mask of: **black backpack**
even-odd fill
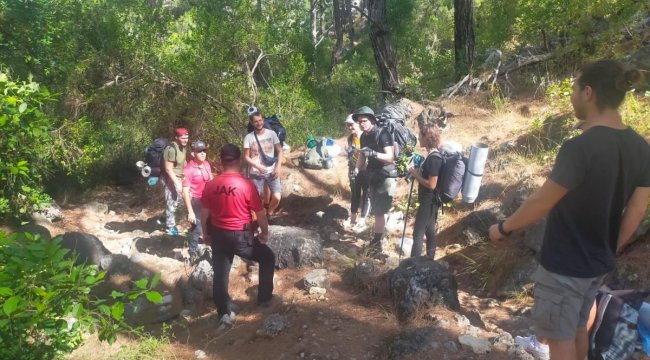
[[[401,104],[388,104],[377,113],[376,118],[379,126],[390,134],[395,146],[395,151],[394,155],[396,160],[408,145],[413,149],[414,149],[417,143],[417,138],[410,129],[406,127],[405,120],[411,113],[411,109]]]
[[[448,203],[454,200],[458,195],[462,188],[467,166],[467,160],[460,152],[442,153],[436,151],[431,154],[442,159],[442,166],[439,173],[436,188],[440,203]]]
[[[151,168],[151,172],[150,176],[159,177],[161,173],[164,168],[164,160],[163,153],[166,147],[171,145],[171,143],[168,139],[164,138],[158,138],[153,141],[153,143],[146,147],[144,151],[145,155],[145,164]]]
[[[276,133],[280,141],[283,146],[286,139],[286,130],[280,121],[280,115],[275,114],[269,117],[264,118],[264,127],[273,131]],[[254,131],[253,125],[249,122],[247,128],[248,134]]]

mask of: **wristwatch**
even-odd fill
[[[503,220],[498,222],[498,231],[499,231],[501,235],[506,236],[506,237],[511,235],[513,231],[506,232],[504,228],[503,229],[503,225],[505,221],[506,220]]]

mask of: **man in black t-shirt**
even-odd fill
[[[364,106],[353,113],[353,120],[358,123],[363,133],[361,137],[361,153],[357,161],[356,172],[366,169],[371,209],[371,214],[375,217],[374,228],[374,235],[371,241],[371,247],[379,249],[383,237],[386,220],[385,216],[391,208],[396,182],[397,173],[394,162],[394,143],[389,133],[377,125],[377,121],[371,108]]]
[[[542,248],[540,265],[533,277],[535,281],[535,304],[532,314],[537,335],[548,342],[551,359],[573,359],[582,360],[586,357],[588,346],[587,319],[597,291],[607,273],[614,269],[615,255],[627,242],[645,215],[650,195],[650,147],[644,139],[624,124],[618,111],[627,91],[642,77],[639,71],[626,69],[617,61],[601,61],[585,66],[575,81],[571,100],[576,116],[581,122],[583,133],[565,142],[558,153],[553,170],[544,185],[528,199],[509,218],[490,227],[489,234],[493,242],[500,244],[512,231],[530,224],[547,215],[547,223]]]

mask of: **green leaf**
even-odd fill
[[[3,296],[9,296],[13,295],[13,291],[9,288],[5,287],[0,287],[0,295]]]
[[[71,314],[74,317],[78,319],[79,318],[80,318],[82,310],[83,310],[83,305],[79,303],[76,303],[73,307]]]
[[[146,293],[146,298],[151,302],[155,304],[159,304],[162,303],[163,299],[162,295],[159,292],[155,291],[150,291]]]
[[[124,293],[117,291],[113,290],[110,296],[114,299],[118,298],[119,297],[123,297],[124,295]]]
[[[98,308],[100,312],[106,315],[111,315],[111,308],[110,308],[106,305],[100,305]]]
[[[124,304],[120,302],[116,302],[118,303],[113,304],[111,308],[111,312],[112,316],[115,320],[121,320],[123,316],[124,312]]]
[[[143,279],[145,278],[141,279],[140,279],[134,282],[137,288],[141,289],[143,290],[147,288],[147,283],[148,283],[147,279]]]
[[[156,288],[160,281],[161,277],[160,273],[156,273],[151,280],[150,287],[148,288],[152,289]]]
[[[22,113],[27,109],[27,103],[23,102],[19,107],[19,113],[23,114]]]
[[[0,127],[5,125],[7,122],[9,118],[8,117],[6,114],[4,114],[0,116]]]
[[[20,301],[20,297],[15,296],[11,296],[13,297],[8,298],[3,305],[3,309],[6,315],[9,316],[13,313],[15,312],[18,307]]]

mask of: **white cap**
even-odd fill
[[[347,124],[353,124],[355,123],[352,117],[352,114],[350,114],[346,117],[345,122]]]
[[[252,116],[251,115],[258,112],[258,109],[254,106],[250,106],[247,108],[247,112],[248,116]]]

